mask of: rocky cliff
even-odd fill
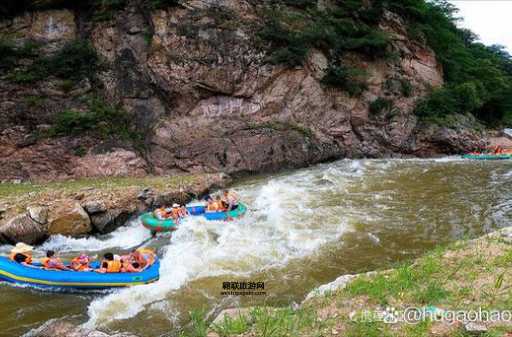
[[[261,16],[261,2],[246,0],[188,0],[167,8],[149,10],[141,5],[141,1],[133,0],[114,13],[111,18],[99,20],[80,8],[67,8],[31,12],[0,22],[0,34],[15,45],[38,43],[38,53],[50,57],[72,41],[88,41],[99,56],[98,66],[94,77],[83,77],[73,82],[58,76],[60,67],[32,81],[28,73],[16,73],[16,69],[29,66],[35,62],[30,56],[18,58],[10,72],[3,69],[0,81],[0,178],[4,180],[19,179],[61,179],[73,177],[160,174],[179,172],[207,172],[222,171],[230,173],[256,172],[303,166],[326,160],[347,157],[370,157],[456,153],[482,145],[479,136],[468,129],[452,129],[421,125],[413,113],[416,102],[432,88],[443,84],[443,72],[432,50],[424,44],[409,37],[404,20],[387,10],[378,23],[379,29],[391,36],[388,48],[396,57],[381,59],[350,53],[345,56],[347,62],[365,71],[367,87],[359,96],[352,96],[342,89],[330,87],[321,81],[328,66],[328,55],[317,49],[309,50],[303,66],[290,68],[268,62],[269,47],[258,40],[258,31],[265,22]],[[65,133],[66,129],[77,125],[62,123],[63,111],[89,112],[91,96],[98,96],[125,114],[122,118],[109,110],[113,127],[95,123],[85,132]],[[379,100],[392,103],[392,108],[372,111],[371,104]],[[130,125],[130,138],[115,133],[124,128],[126,115]],[[64,125],[58,133],[54,130],[59,121]],[[104,130],[100,138],[95,129]],[[407,82],[407,92],[400,86]],[[81,123],[89,119],[74,119]]]

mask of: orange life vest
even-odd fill
[[[107,263],[107,273],[117,273],[121,271],[121,269],[122,265],[120,260],[117,260],[115,259],[111,261],[106,261]]]
[[[44,268],[49,268],[49,264],[50,258],[46,257],[47,258],[43,258],[42,257],[41,262]]]
[[[72,269],[76,271],[83,271],[89,268],[88,264],[82,264],[79,256],[75,258],[73,258],[71,262]]]
[[[181,209],[179,208],[172,208],[171,211],[171,215],[173,218],[177,218],[181,216]]]

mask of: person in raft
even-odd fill
[[[177,203],[173,203],[172,208],[167,208],[167,209],[162,207],[155,210],[154,213],[157,218],[161,220],[163,220],[171,218],[177,221],[182,218],[187,216],[189,214],[186,208],[186,207],[178,205]]]
[[[119,258],[115,258],[113,253],[109,252],[105,253],[99,269],[95,270],[98,272],[101,273],[117,273],[121,272],[122,266],[121,259]]]
[[[72,259],[71,264],[71,268],[75,271],[89,271],[93,270],[89,267],[90,262],[90,258],[89,256],[82,252],[79,256]]]
[[[16,244],[16,245],[11,251],[9,256],[11,260],[24,265],[31,265],[32,263],[32,257],[33,247],[24,243],[21,242]]]
[[[206,211],[209,212],[222,212],[226,210],[220,196],[216,196],[214,201],[212,198],[209,198],[207,202],[207,206]]]
[[[42,264],[44,269],[55,270],[70,270],[69,268],[65,266],[61,259],[55,256],[55,252],[52,250],[48,250],[46,253],[46,257],[42,259]]]
[[[151,265],[155,262],[155,255],[153,251],[153,250],[146,248],[140,248],[132,251],[130,254],[132,261],[138,263],[140,269],[143,270]]]
[[[176,203],[174,203],[169,211],[170,217],[174,220],[178,220],[181,218],[181,214],[180,205]]]
[[[227,189],[223,191],[222,201],[224,205],[224,206],[228,211],[235,210],[238,206],[238,202],[239,198],[237,194],[234,192]]]
[[[96,271],[100,273],[108,273],[131,272],[139,272],[143,270],[151,265],[155,262],[155,256],[153,250],[142,248],[134,250],[128,255],[120,257],[116,256],[112,253],[105,253],[103,259],[101,263],[101,267]]]

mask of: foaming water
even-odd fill
[[[253,186],[239,190],[242,199],[251,206],[247,215],[241,219],[229,222],[210,222],[197,218],[187,218],[173,234],[169,244],[161,249],[161,279],[153,284],[122,290],[93,302],[88,309],[89,319],[87,326],[101,325],[110,321],[129,318],[144,310],[146,306],[164,299],[172,292],[177,290],[191,280],[221,275],[242,276],[258,270],[285,266],[289,260],[308,255],[330,240],[336,240],[347,227],[342,223],[330,222],[309,224],[303,220],[312,217],[309,197],[314,186],[301,176],[302,183],[294,177],[272,179],[257,188]]]
[[[128,249],[138,245],[151,237],[150,233],[141,224],[139,219],[130,221],[126,226],[121,227],[109,234],[97,237],[81,238],[74,238],[61,235],[55,235],[49,238],[40,248],[42,250],[52,249],[61,252],[74,252],[83,251],[94,252],[112,248],[123,249]]]

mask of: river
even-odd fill
[[[127,331],[143,336],[174,336],[178,327],[187,327],[189,310],[200,309],[212,311],[231,306],[260,304],[285,305],[301,301],[310,290],[343,274],[389,267],[401,261],[413,258],[437,245],[458,239],[475,237],[509,224],[512,216],[512,165],[507,161],[485,162],[465,161],[451,158],[433,160],[344,160],[295,171],[241,180],[233,187],[251,208],[244,218],[230,222],[208,222],[195,218],[186,219],[177,231],[149,241],[148,245],[156,249],[161,259],[161,278],[157,283],[106,293],[50,294],[31,289],[0,285],[0,336],[18,336],[50,319],[65,317],[87,326],[116,331]],[[37,251],[50,248],[61,251],[63,256],[71,256],[83,250],[99,255],[106,250],[123,251],[151,237],[136,219],[112,234],[97,238],[77,239],[54,236]],[[264,282],[266,295],[234,297],[221,295],[223,281]],[[0,250],[4,252],[10,248],[4,245]]]

